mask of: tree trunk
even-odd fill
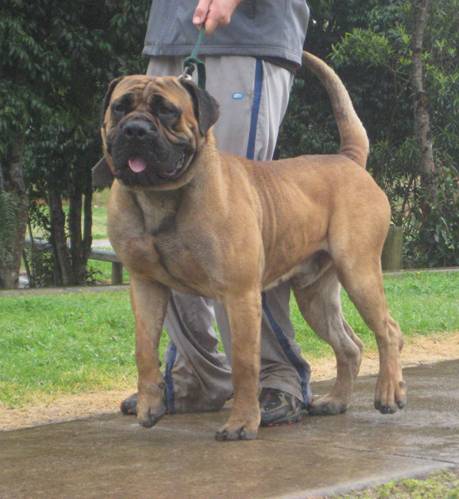
[[[72,269],[70,256],[66,241],[65,226],[65,215],[62,206],[62,200],[60,194],[52,190],[49,193],[50,224],[51,226],[51,241],[53,245],[53,249],[57,266],[58,282],[55,284],[67,286],[73,284],[72,275]]]
[[[27,218],[28,201],[24,182],[22,157],[23,149],[23,140],[18,140],[12,147],[6,159],[6,167],[0,165],[0,218],[1,222],[0,229],[0,288],[14,288],[18,287],[21,258],[23,252]]]
[[[424,34],[428,19],[429,0],[413,0],[414,22],[414,32],[412,40],[413,59],[412,82],[414,93],[414,114],[415,130],[421,153],[421,159],[420,170],[424,185],[432,192],[433,187],[433,176],[435,172],[435,167],[433,155],[433,149],[429,110],[428,99],[424,86],[423,64],[422,57]]]
[[[81,183],[78,179],[74,179],[71,186],[69,186],[69,220],[70,250],[72,265],[73,280],[75,284],[85,284],[87,275],[87,264],[91,250],[92,238],[92,187],[90,183],[82,188]],[[78,175],[78,168],[74,174]],[[83,225],[82,222],[82,214],[83,216]]]
[[[69,211],[68,216],[69,224],[70,250],[72,270],[72,280],[75,285],[81,282],[81,265],[82,255],[81,226],[82,204],[82,195],[79,188],[74,183],[69,190]]]
[[[82,244],[83,258],[84,270],[86,274],[87,263],[90,255],[92,243],[92,186],[89,182],[86,191],[84,195],[83,214],[83,239]]]

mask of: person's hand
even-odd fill
[[[193,16],[193,23],[197,26],[203,25],[207,35],[211,34],[220,26],[230,24],[232,14],[241,1],[242,0],[199,0]]]

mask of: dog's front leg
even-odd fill
[[[260,413],[258,401],[258,389],[260,365],[260,339],[261,317],[261,291],[257,289],[234,296],[225,297],[224,303],[230,325],[231,335],[232,376],[234,389],[234,399],[231,414],[227,422],[216,434],[216,439],[221,441],[228,440],[247,440],[256,438],[260,420]]]
[[[167,411],[163,399],[164,385],[160,369],[158,350],[159,341],[165,316],[170,293],[169,289],[157,282],[148,281],[131,275],[131,301],[136,323],[136,360],[138,371],[138,389],[137,416],[139,423],[146,427],[152,427]]]

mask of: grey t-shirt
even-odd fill
[[[282,59],[297,64],[301,64],[302,50],[306,35],[309,18],[309,9],[306,0],[242,0],[232,17],[231,25],[219,27],[214,34],[206,38],[201,46],[200,55],[240,55]],[[197,29],[192,23],[192,16],[197,4],[197,0],[152,0],[143,53],[148,56],[176,56],[189,55],[197,39]]]

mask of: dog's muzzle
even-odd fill
[[[120,123],[108,137],[108,147],[115,167],[114,176],[128,186],[141,186],[156,185],[178,179],[187,169],[194,155],[194,148],[187,142],[179,139],[175,142],[171,142],[165,137],[163,132],[152,121],[140,118],[134,118],[127,121]]]

